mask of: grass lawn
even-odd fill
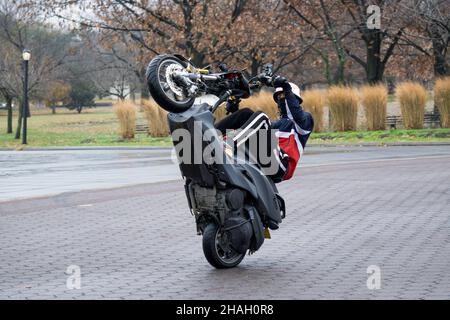
[[[34,147],[94,146],[171,146],[170,137],[158,138],[149,137],[144,133],[136,135],[135,139],[128,141],[121,139],[118,134],[118,122],[111,108],[96,108],[94,109],[86,109],[80,114],[64,109],[58,110],[54,116],[49,109],[32,111],[32,116],[28,122],[28,146]],[[356,143],[372,142],[379,143],[406,142],[450,142],[450,129],[425,129],[421,130],[399,130],[364,132],[338,132],[312,133],[309,143]],[[12,134],[6,135],[6,114],[5,110],[0,110],[0,148],[20,148],[22,141],[15,140]],[[14,118],[14,130],[18,118]],[[143,118],[142,114],[138,112],[138,118]]]
[[[81,114],[65,109],[58,110],[57,114],[53,115],[50,110],[46,110],[32,111],[32,117],[28,119],[28,145],[31,147],[51,147],[76,146],[170,146],[172,141],[168,138],[155,138],[149,137],[145,134],[137,134],[134,140],[126,141],[121,139],[118,133],[119,124],[117,119],[111,108],[95,108],[91,109],[84,109]],[[2,110],[0,113],[0,148],[16,148],[21,145],[21,141],[15,140],[13,134],[6,135],[6,113]],[[17,124],[17,118],[15,117],[13,123],[14,131]],[[138,117],[143,116],[138,113]]]
[[[450,128],[445,128],[441,129],[428,129],[406,130],[367,131],[349,132],[335,132],[313,133],[308,143],[318,143],[322,144],[327,143],[365,143],[372,142],[381,144],[385,143],[406,142],[450,142]]]

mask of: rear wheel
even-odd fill
[[[215,223],[208,224],[203,233],[203,248],[204,254],[208,262],[213,266],[220,269],[225,268],[231,268],[236,266],[242,261],[245,256],[245,253],[242,254],[237,252],[231,247],[227,232],[223,232]]]
[[[150,63],[147,69],[147,84],[152,97],[161,107],[167,111],[175,113],[184,112],[192,106],[195,100],[195,97],[187,95],[184,89],[178,85],[172,76],[174,72],[185,70],[186,64],[175,56],[169,55],[161,55],[154,58]]]

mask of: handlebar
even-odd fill
[[[192,72],[185,70],[178,70],[173,73],[173,77],[177,79],[181,84],[187,88],[189,88],[189,92],[195,95],[199,87],[198,86],[203,80],[210,81],[214,81],[219,79],[221,77],[218,75],[201,73],[196,71]],[[263,73],[259,74],[248,81],[248,84],[251,90],[259,89],[263,86],[271,86],[273,78],[273,67],[270,63],[263,66]],[[210,109],[211,112],[214,113],[220,105],[228,100],[232,96],[237,94],[232,90],[228,90],[223,93],[216,102]],[[225,65],[221,65],[221,70],[227,69]]]

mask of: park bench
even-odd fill
[[[148,125],[146,124],[136,124],[136,133],[148,133]]]
[[[424,127],[428,127],[435,128],[440,126],[440,116],[438,112],[426,112],[424,115]],[[402,126],[403,126],[403,121],[402,116],[396,115],[388,115],[386,118],[386,127],[390,129],[396,129]]]
[[[436,128],[440,126],[440,116],[438,112],[426,112],[424,115],[424,127],[429,128]],[[388,115],[386,118],[386,129],[397,129],[403,127],[403,120],[401,115]],[[136,133],[148,133],[148,124],[144,123],[137,123],[136,126]]]

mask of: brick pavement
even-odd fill
[[[0,204],[0,298],[5,299],[176,299],[324,299],[394,299],[450,299],[450,156],[431,159],[403,160],[334,165],[303,168],[302,173],[291,181],[281,184],[280,190],[287,202],[287,217],[280,227],[256,254],[246,257],[240,267],[229,270],[214,270],[204,259],[201,247],[201,238],[195,235],[195,226],[188,210],[181,182],[170,182],[88,193],[68,194],[47,198]],[[81,290],[66,289],[66,267],[78,264],[81,268]],[[370,264],[381,267],[381,290],[368,290],[366,269]]]

